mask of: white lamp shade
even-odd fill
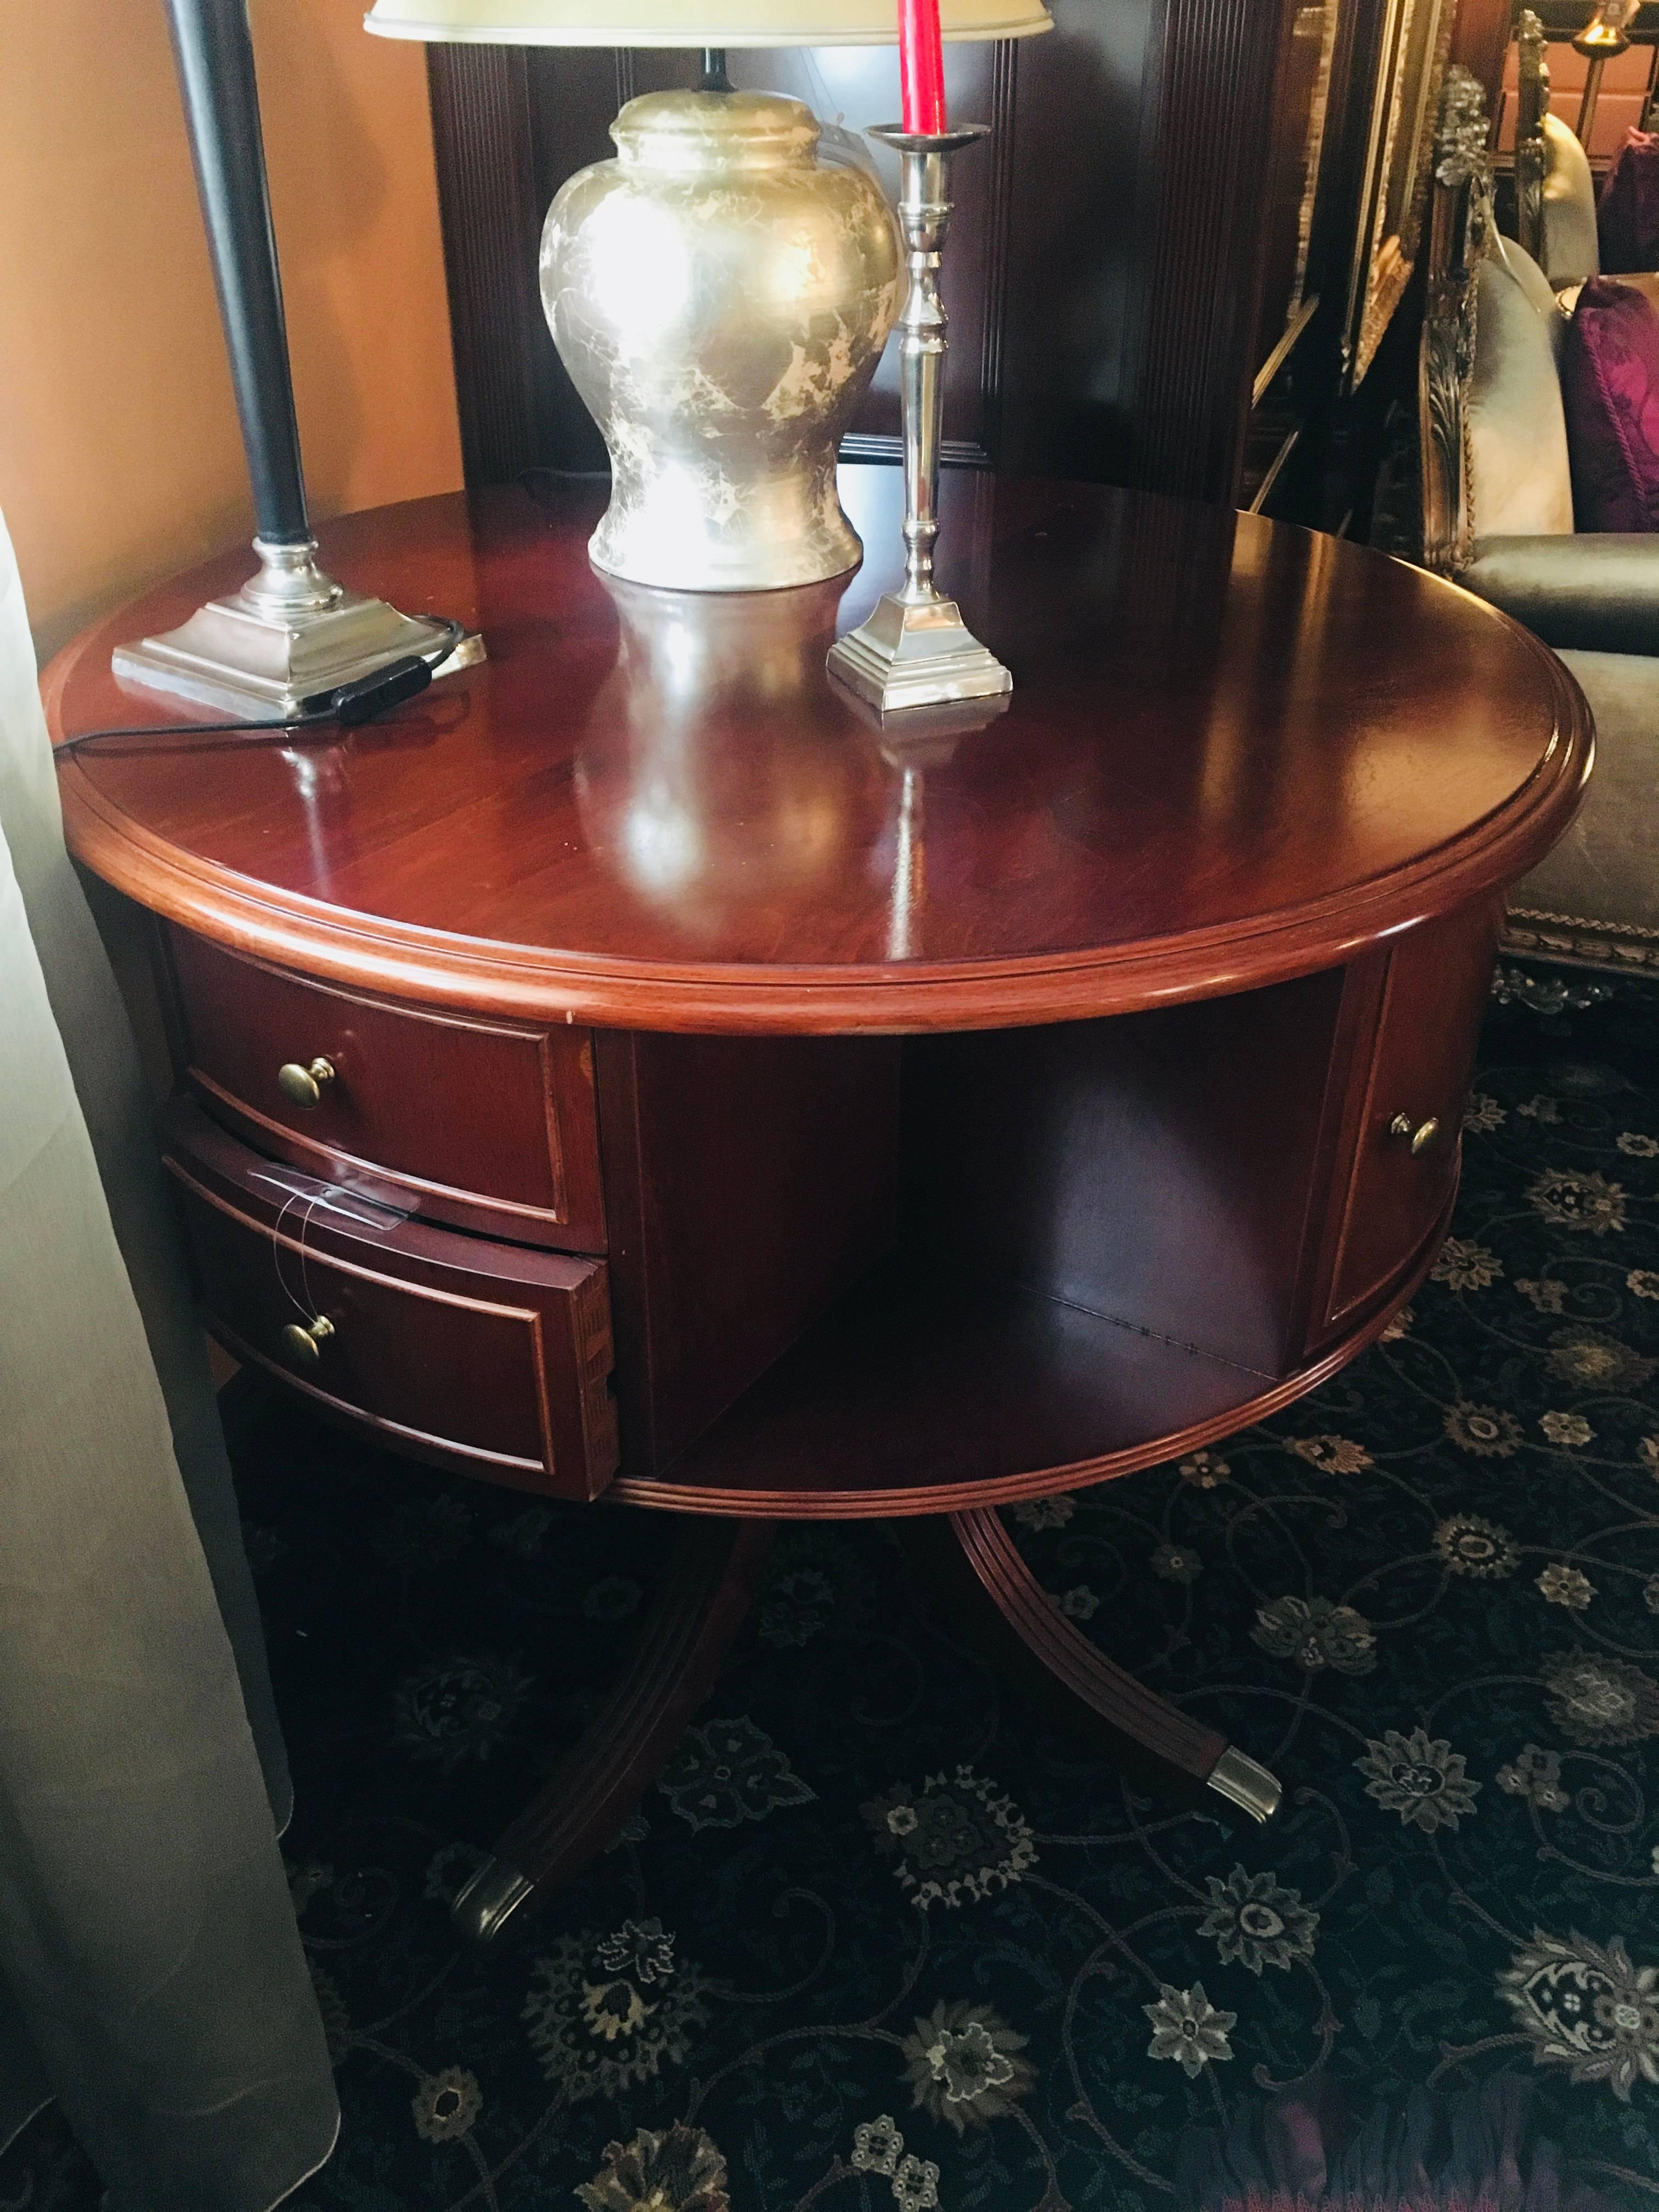
[[[897,0],[376,0],[364,27],[376,34],[425,40],[626,47],[759,47],[893,45],[897,40]],[[988,40],[1030,35],[1053,27],[1042,0],[940,0],[941,30],[946,40]]]

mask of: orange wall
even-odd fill
[[[7,46],[0,86],[0,506],[13,534],[43,655],[93,616],[145,582],[252,530],[252,511],[161,0],[0,0]],[[366,0],[252,0],[252,17],[301,426],[313,511],[319,515],[456,487],[460,461],[422,50],[362,33]]]

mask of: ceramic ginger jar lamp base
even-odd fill
[[[605,438],[612,468],[612,498],[589,549],[599,568],[634,582],[678,589],[745,591],[817,583],[855,567],[863,550],[836,493],[836,449],[873,373],[901,303],[901,248],[895,219],[874,178],[863,169],[817,161],[818,124],[803,103],[779,95],[692,91],[650,94],[627,103],[611,129],[619,155],[570,178],[552,204],[543,235],[540,286],[559,355]]]

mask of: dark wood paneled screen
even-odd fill
[[[947,456],[969,465],[1138,484],[1218,499],[1235,495],[1252,372],[1256,296],[1277,88],[1296,0],[1053,0],[1056,31],[1031,42],[946,48],[951,113],[994,125],[992,142],[957,162],[958,201],[945,273],[953,334],[946,403]],[[544,209],[565,176],[611,152],[606,130],[621,100],[638,91],[693,81],[693,58],[676,53],[434,46],[428,53],[465,464],[469,482],[500,481],[532,466],[604,468],[604,447],[557,361],[536,296],[537,242]],[[738,83],[793,93],[852,132],[893,117],[897,71],[892,50],[781,50],[731,56]],[[890,353],[848,445],[859,459],[897,455],[897,399]]]

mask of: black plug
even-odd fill
[[[394,706],[417,695],[431,685],[434,671],[427,660],[418,657],[410,657],[394,661],[369,676],[342,687],[327,696],[329,711],[340,724],[349,726],[365,723]]]

